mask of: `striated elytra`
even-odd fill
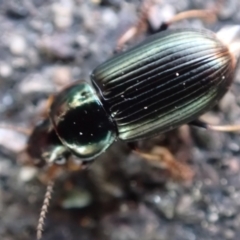
[[[206,30],[183,29],[165,31],[151,37],[139,45],[125,52],[115,56],[97,67],[91,74],[92,87],[84,82],[78,83],[69,87],[56,96],[50,110],[50,118],[57,134],[64,146],[83,160],[93,159],[107,149],[116,138],[126,141],[134,141],[164,132],[190,122],[214,106],[228,90],[232,82],[233,78],[236,60],[230,52],[227,46],[218,39],[215,34]]]

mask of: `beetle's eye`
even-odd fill
[[[66,158],[62,156],[58,156],[54,161],[54,163],[58,165],[62,165],[66,164]]]

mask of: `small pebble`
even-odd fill
[[[9,47],[12,54],[17,55],[22,55],[26,52],[27,46],[25,39],[21,36],[12,36],[10,40],[10,42]]]
[[[0,129],[0,145],[1,145],[10,150],[14,152],[18,152],[23,151],[26,145],[26,136],[22,136],[24,135],[16,132],[17,131],[6,129]]]
[[[58,35],[48,36],[43,36],[37,43],[37,47],[40,52],[45,55],[48,59],[53,60],[72,61],[75,59],[75,51],[72,46],[73,41],[70,40],[67,35],[61,34],[60,35],[56,34]]]
[[[29,166],[25,166],[21,168],[19,172],[19,180],[23,182],[28,182],[34,178],[37,174],[37,169],[34,167]]]
[[[25,58],[21,57],[16,57],[12,59],[12,64],[15,69],[26,69],[28,67],[29,63]]]
[[[225,229],[223,233],[225,238],[229,240],[232,239],[237,239],[235,238],[236,236],[235,230],[234,232],[232,229],[226,229],[226,231]]]
[[[13,71],[12,72],[12,67],[10,65],[6,64],[0,64],[0,73],[1,77],[2,77],[6,78],[11,76]]]
[[[65,29],[71,26],[73,22],[73,4],[71,4],[71,1],[68,1],[64,3],[54,3],[52,7],[53,17],[53,21],[56,27],[60,29]]]
[[[112,10],[107,8],[103,13],[103,18],[102,20],[104,25],[105,25],[110,29],[114,29],[112,30],[116,29],[119,23],[119,19],[115,12]]]
[[[24,5],[25,4],[19,4],[19,2],[15,1],[7,0],[9,1],[6,1],[8,4],[6,11],[6,15],[10,18],[15,19],[13,20],[18,20],[23,19],[27,17],[29,13],[27,9]]]
[[[60,66],[56,67],[54,68],[56,69],[54,69],[52,78],[55,84],[56,83],[58,86],[63,87],[69,84],[71,81],[72,80],[71,71],[69,67],[65,67]]]
[[[219,14],[221,18],[222,19],[226,19],[224,20],[231,18],[231,17],[236,14],[234,14],[236,10],[236,6],[238,5],[239,0],[229,0],[225,2],[224,0],[221,4],[222,5],[223,5],[220,9]]]
[[[53,85],[49,79],[42,77],[45,76],[46,78],[46,75],[36,74],[31,74],[28,76],[23,80],[21,82],[19,85],[19,90],[21,94],[28,94],[32,92],[38,92],[36,93],[43,92],[50,93],[55,91],[55,89]]]
[[[76,189],[78,190],[73,190],[68,193],[67,197],[63,200],[62,205],[62,207],[66,209],[77,208],[83,208],[89,205],[92,201],[92,197],[90,193],[87,190],[83,189]]]

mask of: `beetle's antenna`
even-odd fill
[[[52,180],[50,180],[47,186],[47,189],[44,198],[43,204],[41,209],[40,216],[38,221],[37,230],[37,240],[40,240],[42,237],[43,230],[45,218],[47,213],[50,202],[51,197],[53,190],[54,185],[54,181]]]

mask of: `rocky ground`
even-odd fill
[[[85,172],[69,173],[57,179],[45,227],[44,240],[164,240],[188,240],[239,239],[240,231],[240,135],[214,132],[183,126],[183,127],[150,140],[141,141],[138,146],[147,153],[155,146],[161,146],[170,150],[177,160],[190,167],[194,173],[193,179],[188,181],[175,181],[168,170],[156,168],[130,151],[124,143],[117,142]],[[0,122],[22,127],[30,130],[39,121],[41,112],[44,108],[48,96],[73,81],[81,79],[89,80],[89,75],[95,66],[112,56],[117,40],[125,30],[137,21],[137,12],[141,6],[140,1],[100,0],[63,0],[59,1],[49,0],[0,0]],[[24,163],[23,150],[26,145],[27,136],[10,130],[0,129],[0,240],[20,240],[35,239],[37,221],[46,187],[40,177],[40,170]],[[198,19],[186,20],[176,24],[171,28],[191,27],[200,28],[204,27],[216,31],[228,24],[240,24],[240,4],[238,0],[225,1],[177,0],[158,0],[153,8],[152,22],[156,24],[178,12],[190,9],[209,9],[219,3],[223,6],[219,12],[217,21],[209,24]],[[205,119],[214,123],[239,123],[240,119],[239,94],[240,72],[236,71],[236,78],[231,90],[213,110],[205,115]]]

